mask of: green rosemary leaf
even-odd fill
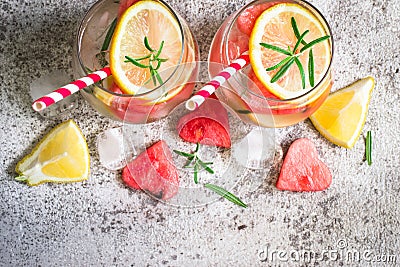
[[[161,62],[159,61],[157,61],[157,65],[155,69],[154,67],[154,70],[158,70],[160,68],[161,64]]]
[[[150,58],[151,56],[151,54],[149,54],[149,55],[138,58],[135,58],[136,61],[138,61]]]
[[[206,165],[209,165],[205,163],[199,159],[198,158],[198,162],[200,166],[204,168],[204,170],[205,170],[211,174],[214,174],[214,172],[211,168]]]
[[[304,38],[307,33],[309,33],[309,30],[306,30],[298,39],[297,44],[296,42],[295,46],[293,50],[293,53],[296,53],[297,50]]]
[[[213,191],[219,195],[230,201],[235,204],[245,208],[247,208],[247,205],[241,200],[239,198],[223,188],[216,185],[210,184],[209,183],[204,185],[207,188]]]
[[[198,184],[198,168],[199,168],[197,163],[195,163],[194,166],[194,183],[197,184]]]
[[[155,72],[151,65],[149,66],[151,77],[154,85],[155,87],[157,83],[155,75]]]
[[[305,89],[305,75],[303,67],[300,61],[297,57],[294,57],[295,62],[299,69],[302,81],[302,88]]]
[[[157,55],[156,53],[155,57],[157,60],[160,55],[162,51],[164,45],[164,41],[162,41],[158,50]]]
[[[161,77],[156,69],[153,70],[153,71],[160,85],[164,84],[163,83],[163,81]]]
[[[242,114],[252,114],[253,112],[249,110],[236,110],[237,113]]]
[[[284,65],[282,67],[272,78],[271,81],[271,83],[273,83],[280,79],[287,71],[294,62],[294,57],[291,57],[289,61]]]
[[[280,68],[271,79],[271,83],[278,81],[282,77],[283,77],[290,67],[295,62],[299,69],[302,80],[302,84],[303,90],[306,86],[306,76],[305,71],[298,57],[305,51],[311,48],[315,45],[321,42],[330,38],[330,36],[328,35],[318,38],[308,43],[304,40],[305,36],[310,32],[307,30],[301,34],[297,25],[297,22],[293,16],[291,19],[291,25],[293,29],[294,34],[298,40],[292,50],[289,45],[287,50],[278,47],[270,44],[260,43],[263,47],[285,54],[289,56],[277,64],[266,69],[266,71],[274,70]],[[314,87],[315,83],[314,73],[315,71],[313,51],[311,50],[309,54],[308,67],[308,76],[310,83],[311,87]],[[305,45],[298,51],[300,44]]]
[[[160,62],[164,62],[168,61],[168,59],[158,58],[156,59]]]
[[[371,131],[369,131],[367,132],[366,143],[366,158],[368,165],[372,165],[372,135]]]
[[[288,62],[291,58],[292,57],[286,57],[286,58],[282,60],[282,61],[275,65],[266,69],[266,71],[271,71],[280,67]]]
[[[150,66],[147,66],[138,62],[134,59],[128,56],[126,56],[124,57],[128,60],[127,61],[133,64],[138,67],[143,68],[147,68]]]
[[[304,51],[321,42],[330,38],[330,36],[328,35],[321,37],[314,40],[304,46],[300,51],[300,52],[304,52]]]
[[[260,45],[268,49],[275,50],[273,51],[279,52],[286,55],[291,56],[292,54],[292,53],[285,50],[279,47],[272,45],[264,43],[260,43]]]
[[[179,155],[189,158],[192,157],[192,159],[195,155],[194,154],[186,153],[181,151],[175,150],[172,151]]]
[[[149,44],[147,36],[145,36],[144,39],[144,44],[146,48],[147,49],[151,52],[154,52],[155,50],[151,48],[151,46]]]
[[[186,157],[188,160],[184,166],[184,168],[193,168],[194,177],[194,181],[197,185],[198,181],[198,172],[203,168],[208,172],[214,175],[214,171],[207,165],[210,165],[214,163],[212,162],[204,162],[199,158],[197,154],[199,150],[201,144],[197,143],[196,144],[196,148],[193,154],[182,152],[183,151],[174,150],[172,151],[180,155]]]
[[[313,50],[311,49],[309,53],[309,54],[308,68],[309,80],[311,87],[314,87],[314,63]]]
[[[109,46],[110,43],[117,23],[117,18],[115,18],[110,25],[110,26],[107,32],[106,36],[102,45],[101,51],[105,51],[108,50]]]
[[[291,20],[291,24],[295,35],[298,40],[300,37],[300,33],[298,27],[297,28],[297,23],[294,17],[292,17]],[[304,45],[308,44],[303,40],[300,42]]]

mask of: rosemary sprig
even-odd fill
[[[292,57],[287,57],[277,64],[271,67],[266,69],[266,71],[270,71],[278,68],[286,64],[291,58]]]
[[[311,49],[309,53],[308,70],[309,76],[309,80],[311,87],[314,87],[314,75],[312,75],[314,72],[314,63],[313,50]]]
[[[207,183],[207,184],[203,185],[207,188],[211,190],[235,204],[245,208],[249,207],[246,204],[236,196],[231,193],[223,188],[216,185],[211,184]]]
[[[101,50],[102,52],[108,50],[110,42],[111,42],[112,37],[114,33],[117,22],[117,18],[115,18],[110,25],[103,43],[102,46]]]
[[[310,48],[316,44],[317,44],[321,42],[330,38],[330,36],[326,35],[328,36],[324,36],[316,39],[304,46],[300,51],[301,53],[305,51]]]
[[[141,57],[137,58],[133,58],[129,56],[125,56],[125,61],[123,62],[130,63],[131,63],[140,68],[148,68],[150,72],[151,78],[155,86],[157,85],[157,81],[161,86],[163,83],[163,81],[161,77],[158,72],[159,68],[160,68],[162,63],[167,61],[169,59],[159,58],[161,54],[162,50],[164,46],[164,41],[162,41],[158,49],[157,50],[152,48],[149,43],[148,36],[144,37],[144,45],[146,49],[150,52],[148,55]],[[144,60],[148,60],[148,65],[141,63],[142,62],[139,62]]]
[[[214,163],[210,162],[204,162],[199,158],[198,153],[200,147],[200,143],[197,143],[195,151],[192,153],[187,153],[180,151],[176,150],[172,150],[176,153],[187,158],[187,163],[183,166],[186,168],[192,168],[194,171],[194,180],[195,184],[198,184],[198,171],[203,169],[212,174],[214,174],[214,171],[207,165],[211,165]]]
[[[292,17],[291,20],[291,24],[295,35],[298,40],[300,37],[300,33],[298,28],[297,23],[294,17]],[[304,45],[308,44],[303,40],[302,39],[302,44]]]
[[[300,61],[297,57],[294,57],[294,60],[299,69],[302,80],[302,87],[304,90],[305,86],[305,75],[303,67]]]
[[[309,56],[308,64],[309,82],[311,87],[314,87],[314,62],[313,51],[314,50],[310,49]],[[297,39],[300,39],[300,33],[295,20],[293,16],[291,19],[291,24],[295,35]],[[301,40],[301,44],[306,45],[308,43],[303,40]],[[304,81],[304,79],[302,79],[302,84]]]
[[[139,63],[137,59],[134,59],[128,56],[125,56],[126,59],[128,59],[124,62],[129,62],[133,64],[138,67],[142,68],[146,68],[149,67],[143,64]]]
[[[112,37],[114,33],[117,22],[117,18],[115,18],[109,26],[104,40],[100,51],[96,56],[101,66],[104,67],[109,64],[107,60],[106,59],[106,51],[108,50]]]
[[[367,132],[366,143],[366,158],[368,165],[372,165],[372,136],[371,131],[369,131]]]
[[[151,52],[154,52],[155,50],[151,48],[151,46],[149,44],[147,36],[145,37],[144,38],[144,44],[147,49]]]
[[[287,72],[290,67],[294,62],[294,58],[293,57],[289,57],[288,63],[287,61],[276,74],[272,77],[271,82],[272,83],[276,82],[278,80]]]
[[[288,51],[276,46],[264,43],[260,43],[260,45],[264,47],[275,51],[278,52],[282,53],[289,56],[292,56],[292,53],[289,51]]]
[[[192,168],[194,172],[194,180],[195,184],[199,184],[198,177],[198,172],[203,169],[209,173],[214,175],[214,171],[209,165],[213,165],[213,162],[205,162],[200,159],[198,155],[200,144],[197,142],[195,151],[192,153],[187,153],[182,151],[172,150],[177,154],[187,158],[187,161],[183,168]],[[231,193],[225,189],[216,185],[208,183],[204,185],[204,187],[213,191],[233,203],[242,207],[247,208],[247,205],[236,196]]]
[[[304,38],[307,34],[309,31],[310,30],[306,30],[299,38],[298,36],[298,41],[296,43],[294,48],[293,49],[294,52],[297,51],[297,50],[302,42]]]
[[[287,50],[270,44],[263,43],[259,43],[262,47],[278,52],[287,56],[287,57],[277,64],[266,69],[266,71],[271,71],[280,68],[271,79],[271,83],[278,81],[289,69],[295,62],[299,70],[302,81],[302,88],[305,89],[306,85],[306,77],[304,69],[301,62],[299,58],[305,51],[310,50],[309,54],[308,67],[308,76],[309,82],[312,88],[315,83],[314,71],[315,73],[314,64],[314,58],[312,48],[313,46],[330,38],[330,36],[328,35],[318,38],[308,43],[304,40],[305,36],[309,33],[309,30],[304,31],[301,35],[298,28],[297,23],[293,16],[291,19],[291,24],[294,33],[297,39],[297,41],[292,50],[289,46]],[[299,50],[301,44],[304,46]]]

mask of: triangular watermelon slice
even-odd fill
[[[189,113],[181,118],[178,123],[177,128],[180,137],[184,140],[190,142],[227,148],[231,148],[231,143],[229,127],[228,113],[221,103],[217,99],[209,98],[196,110]]]
[[[179,186],[179,179],[177,170],[173,162],[171,152],[165,141],[161,140],[156,143],[137,156],[137,157],[124,168],[122,174],[122,178],[126,185],[134,189],[141,189],[147,191],[157,198],[165,200],[171,198],[177,194]]]

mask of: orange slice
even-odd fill
[[[164,81],[171,75],[175,68],[172,67],[179,64],[182,56],[182,34],[177,20],[174,16],[161,2],[145,0],[136,3],[127,9],[120,18],[114,33],[110,49],[110,67],[115,82],[122,91],[127,94],[133,94],[142,93],[150,90],[156,87],[153,83],[149,68],[140,68],[129,62],[123,62],[126,60],[125,55],[134,58],[140,58],[149,55],[149,51],[144,44],[144,37],[148,38],[150,47],[156,50],[159,49],[161,43],[165,41],[159,58],[168,59],[166,62],[162,62],[158,71]],[[149,65],[149,59],[139,61],[145,65]]]
[[[308,75],[307,69],[309,56],[309,50],[304,51],[298,58],[302,64],[306,75],[306,88],[303,90],[301,76],[298,67],[294,63],[289,69],[284,76],[274,83],[271,83],[271,79],[280,68],[270,71],[265,70],[277,64],[288,56],[263,47],[259,43],[267,43],[281,48],[285,50],[289,48],[293,49],[297,41],[294,31],[291,24],[291,18],[295,17],[300,34],[307,30],[311,31],[303,39],[308,43],[311,41],[329,34],[319,20],[309,11],[298,4],[282,3],[265,10],[258,18],[252,31],[249,42],[249,53],[251,65],[257,77],[269,91],[282,99],[288,99],[297,97],[312,89],[307,79]],[[315,73],[314,78],[316,85],[323,77],[329,67],[331,56],[330,40],[326,40],[313,46],[314,64]],[[303,47],[302,43],[299,48]]]

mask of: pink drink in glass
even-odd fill
[[[330,91],[332,84],[332,78],[330,69],[333,53],[333,38],[328,39],[330,49],[329,62],[329,67],[320,80],[316,82],[314,87],[302,95],[289,99],[281,99],[269,91],[258,79],[250,65],[241,70],[237,78],[233,77],[225,84],[226,88],[217,91],[216,93],[220,100],[224,102],[234,109],[243,121],[248,122],[265,127],[283,127],[295,124],[307,118],[318,109],[320,105],[324,102]],[[209,53],[209,62],[220,63],[220,67],[215,67],[217,64],[210,64],[209,71],[211,77],[215,76],[224,67],[228,65],[241,54],[249,49],[249,38],[257,18],[266,10],[277,4],[283,3],[287,3],[299,5],[308,10],[320,23],[328,35],[332,36],[329,25],[319,11],[305,1],[295,0],[274,1],[268,0],[258,0],[250,3],[242,8],[225,20],[217,32],[213,40]]]
[[[169,71],[170,74],[164,79],[164,83],[149,90],[132,95],[123,93],[114,82],[112,76],[97,84],[89,87],[81,91],[83,96],[91,105],[95,109],[102,114],[112,119],[137,124],[152,122],[167,116],[173,108],[190,97],[194,88],[194,82],[197,78],[198,74],[197,62],[199,57],[198,49],[196,41],[185,21],[169,6],[164,2],[160,0],[153,0],[162,4],[171,14],[179,25],[181,32],[182,39],[181,58],[179,64]],[[113,0],[99,0],[89,10],[82,21],[78,31],[77,40],[74,51],[74,69],[77,77],[82,77],[93,71],[104,67],[103,60],[98,57],[108,29],[116,17],[119,16],[125,8],[138,1],[121,1],[121,5]],[[108,52],[107,50],[105,59],[108,61]]]

